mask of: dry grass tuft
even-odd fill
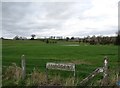
[[[75,82],[75,78],[73,77],[70,78],[70,77],[66,79],[65,82],[64,86],[76,86]]]
[[[118,72],[114,71],[111,71],[109,75],[110,83],[109,85],[112,86],[116,86],[116,83],[118,79]]]
[[[62,81],[60,76],[58,75],[59,76],[55,76],[50,80],[49,85],[52,86],[62,86]]]
[[[32,74],[31,75],[31,81],[33,85],[38,86],[42,86],[47,85],[47,81],[46,76],[44,73],[37,71],[39,70],[34,69]]]
[[[3,78],[7,80],[11,79],[14,80],[12,79],[17,80],[21,79],[22,74],[21,73],[22,71],[20,67],[19,67],[14,63],[13,62],[11,67],[10,65],[6,70],[4,74]]]

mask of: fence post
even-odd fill
[[[74,65],[74,77],[76,77],[76,65]]]
[[[46,66],[46,78],[48,84],[48,70]]]
[[[22,73],[22,78],[24,81],[26,74],[26,66],[25,59],[25,55],[22,55],[21,57],[21,61]]]
[[[106,55],[104,58],[104,62],[103,73],[103,77],[102,86],[108,86],[109,82],[107,81],[109,81],[108,76],[108,57]]]

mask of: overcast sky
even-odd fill
[[[110,36],[115,35],[118,29],[118,1],[120,0],[79,0],[79,2],[72,1],[70,2],[47,2],[49,1],[43,2],[9,2],[9,0],[6,2],[2,2],[2,36],[6,38],[12,38],[16,35],[21,36],[28,37],[32,36],[30,35],[35,33],[36,37],[47,36],[79,36],[81,37],[91,35],[106,35]]]

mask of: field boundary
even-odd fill
[[[96,69],[80,82],[80,86],[81,84],[82,86],[87,82],[89,81],[98,74],[101,73],[103,73],[103,77],[101,85],[103,86],[107,86],[109,83],[109,79],[108,75],[109,77],[108,66],[108,58],[106,55],[104,58],[104,66],[103,67],[99,67]],[[53,69],[61,70],[65,70],[74,71],[74,78],[75,76],[75,70],[76,72],[75,68],[75,64],[71,64],[57,63],[52,63],[48,62],[47,64],[46,62],[46,79],[48,79],[48,69],[52,69],[55,70]],[[24,80],[26,76],[26,66],[25,55],[23,55],[21,56],[21,60],[22,74],[22,79]],[[69,67],[68,66],[73,68],[71,69],[69,69],[65,67]],[[65,68],[62,68],[63,67]]]

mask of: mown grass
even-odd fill
[[[34,41],[28,40],[3,40],[2,43],[2,66],[8,66],[15,62],[19,67],[21,63],[21,55],[23,55],[23,53],[26,57],[26,63],[27,73],[31,72],[34,67],[40,68],[39,69],[43,72],[45,72],[45,64],[48,62],[72,62],[76,64],[76,76],[82,79],[83,78],[85,78],[91,72],[98,67],[102,67],[103,65],[103,60],[104,56],[108,56],[109,60],[109,65],[111,69],[115,69],[117,67],[118,53],[118,47],[114,45],[94,45],[84,44],[82,43],[80,44],[76,42],[65,42],[59,41],[55,44],[47,44],[38,40],[32,40]],[[72,73],[71,72],[61,71],[55,71],[51,70],[48,72],[52,75],[56,74],[60,74],[64,77],[72,75]],[[79,46],[65,46],[72,44],[79,44]],[[4,71],[4,68],[3,69]]]

